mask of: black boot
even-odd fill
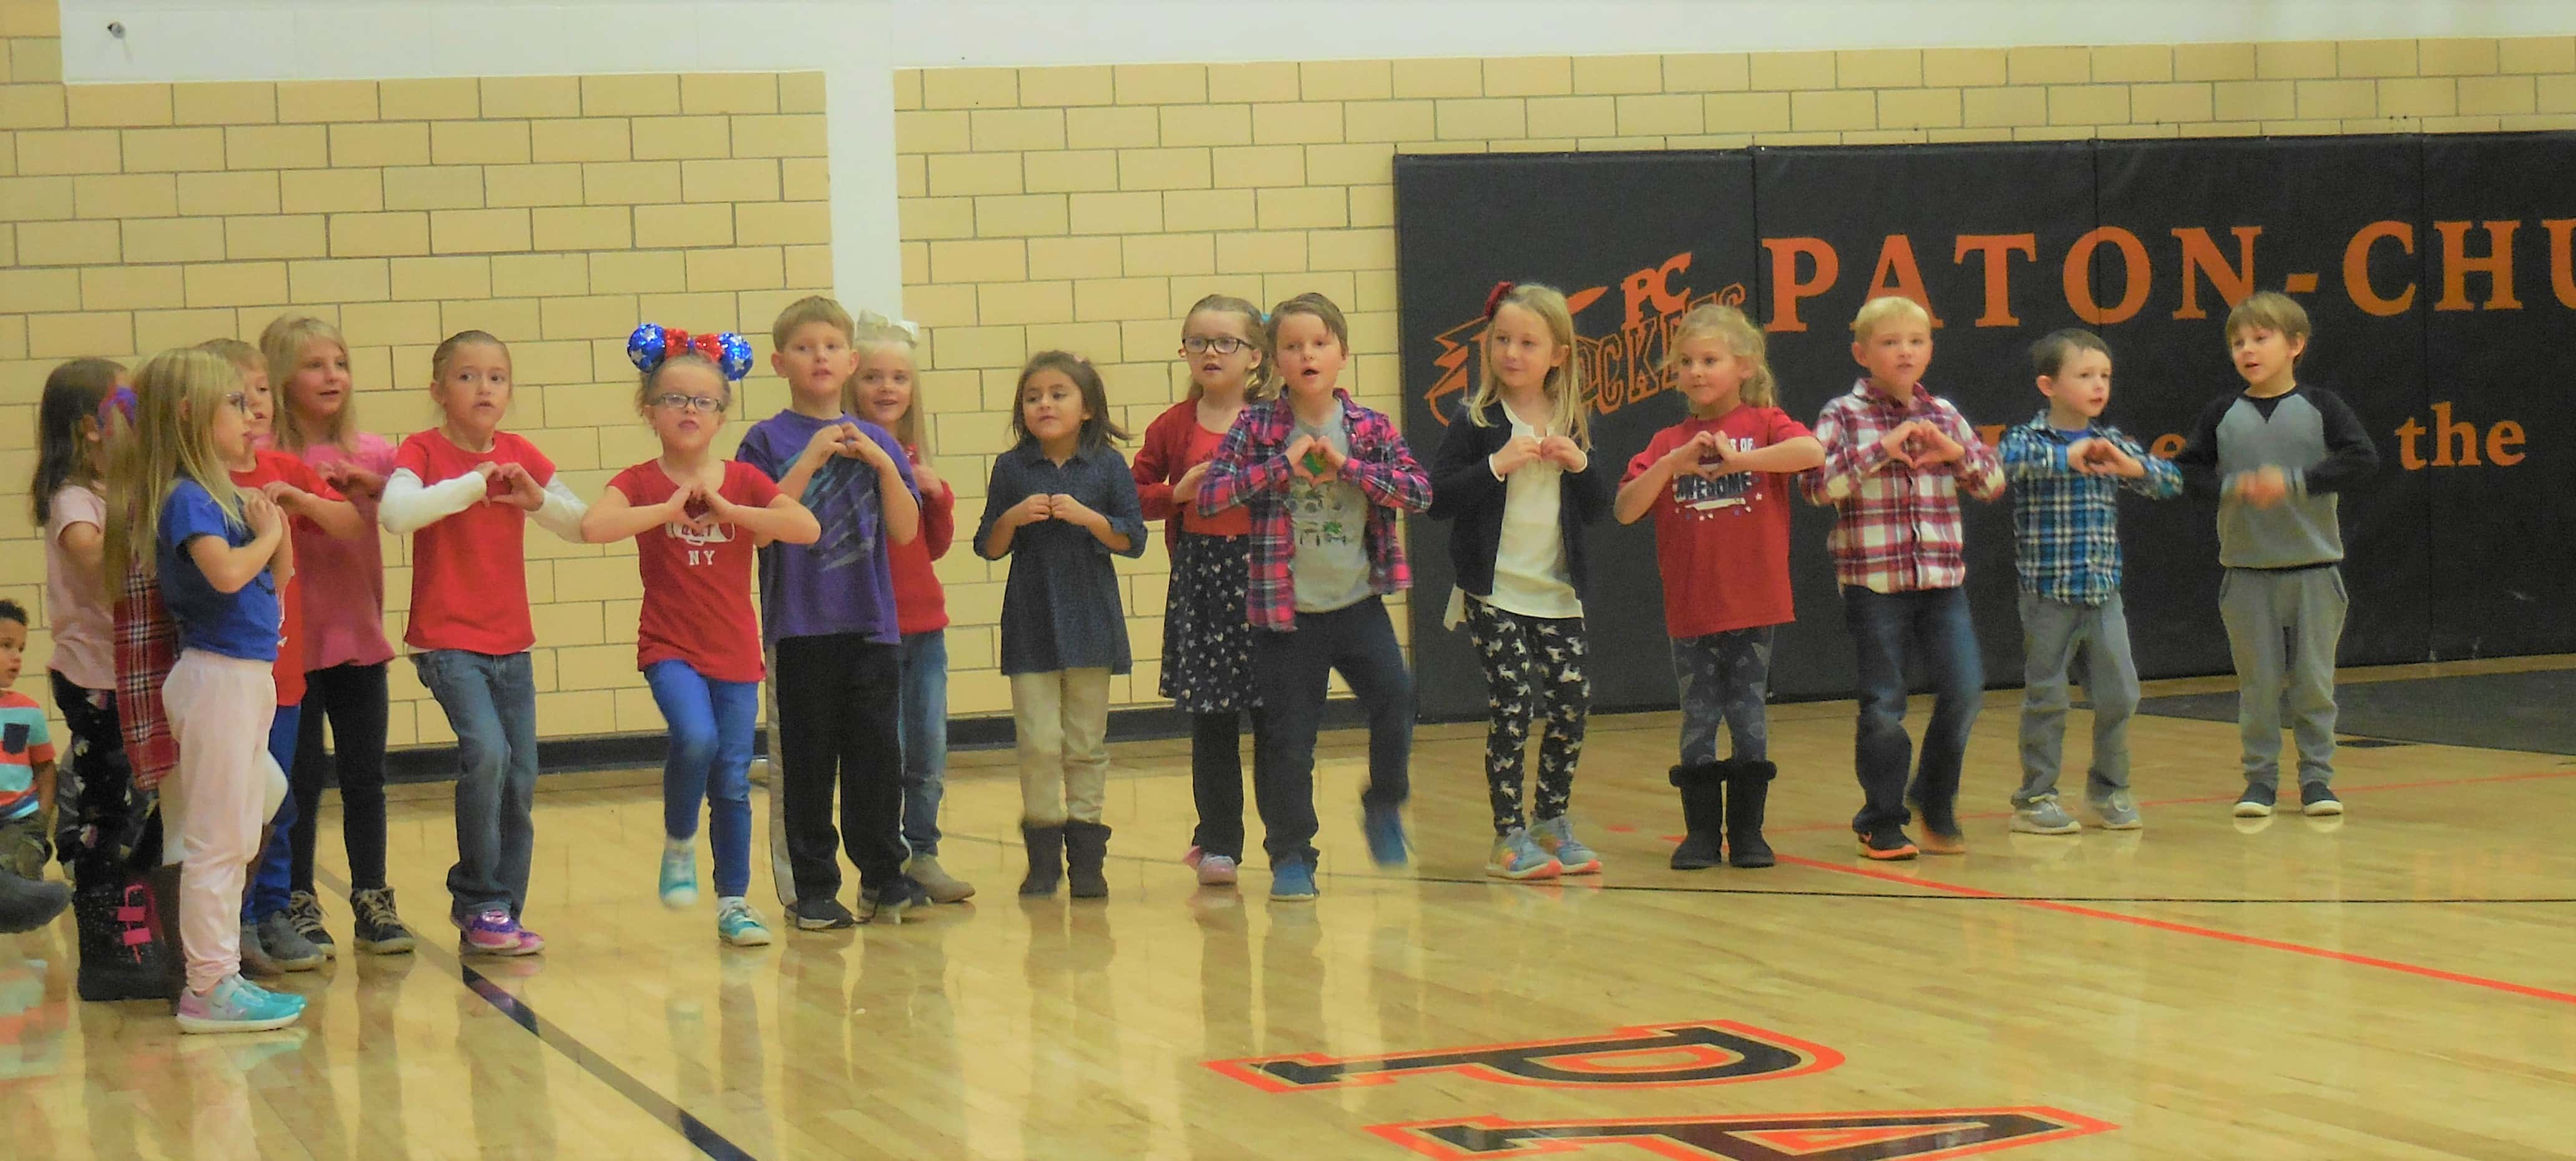
[[[1670,866],[1678,871],[1713,868],[1720,864],[1722,853],[1721,829],[1725,814],[1726,764],[1721,761],[1696,765],[1679,765],[1671,768],[1669,780],[1680,792],[1686,828],[1685,837],[1671,856]]]
[[[0,869],[0,935],[32,931],[49,923],[71,903],[71,891],[66,885],[22,877],[11,870]]]
[[[86,877],[74,892],[73,905],[78,936],[77,994],[85,1001],[104,1002],[166,998],[168,971],[165,961],[178,953],[162,943],[154,915],[161,903],[154,898],[147,882],[141,876],[100,874]]]
[[[1725,823],[1732,867],[1755,868],[1773,866],[1776,858],[1762,834],[1769,782],[1776,776],[1776,765],[1767,761],[1738,759],[1731,761],[1728,776],[1730,788],[1725,811]]]
[[[183,867],[171,864],[154,867],[142,876],[152,902],[150,909],[156,940],[166,950],[161,960],[164,974],[162,994],[175,1005],[186,988],[186,953],[180,927],[180,893]]]
[[[1064,825],[1040,826],[1024,822],[1021,827],[1027,852],[1029,870],[1017,892],[1023,896],[1052,896],[1063,875],[1063,859],[1066,843],[1066,829]]]
[[[1094,822],[1072,821],[1064,826],[1064,844],[1072,897],[1090,899],[1107,897],[1109,889],[1103,872],[1107,842],[1113,830],[1105,825]]]

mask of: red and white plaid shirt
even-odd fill
[[[1272,403],[1246,406],[1213,458],[1197,492],[1200,514],[1212,517],[1236,503],[1248,507],[1252,518],[1247,614],[1252,627],[1284,631],[1295,629],[1294,526],[1286,499],[1293,472],[1283,452],[1296,430],[1291,405],[1284,395]],[[1398,531],[1399,514],[1427,509],[1432,495],[1428,477],[1386,415],[1353,402],[1345,391],[1335,390],[1348,431],[1349,455],[1338,475],[1356,485],[1369,505],[1363,543],[1370,562],[1371,592],[1383,596],[1410,587],[1410,572]]]
[[[117,680],[117,710],[135,790],[150,791],[177,765],[177,747],[162,700],[162,687],[174,665],[179,651],[177,627],[166,611],[155,576],[150,568],[129,570],[121,596],[114,606],[114,663]]]
[[[1997,457],[1954,406],[1919,386],[1905,407],[1889,401],[1863,379],[1849,392],[1826,403],[1812,431],[1826,451],[1826,462],[1801,476],[1801,487],[1811,502],[1836,508],[1836,520],[1828,541],[1839,584],[1888,593],[1959,587],[1965,580],[1962,520],[1957,496],[1961,490],[1981,501],[2002,495],[2006,480]],[[1936,425],[1966,451],[1958,461],[1918,469],[1890,456],[1881,443],[1888,432],[1913,419]]]

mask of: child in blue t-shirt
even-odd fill
[[[44,710],[35,700],[13,689],[21,671],[28,637],[27,612],[16,601],[0,600],[0,872],[38,881],[51,854],[49,818],[53,808],[56,756]]]

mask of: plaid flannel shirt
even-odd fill
[[[1812,503],[1835,507],[1837,516],[1828,541],[1839,584],[1890,593],[1958,587],[1965,581],[1963,525],[1957,497],[1961,489],[1975,499],[1990,500],[2002,493],[2005,478],[1995,456],[1956,408],[1919,385],[1905,407],[1886,400],[1863,379],[1849,392],[1826,403],[1812,431],[1826,451],[1825,463],[1801,476],[1801,488]],[[1887,432],[1912,419],[1932,422],[1965,450],[1960,460],[1920,470],[1890,457],[1881,443]]]
[[[148,569],[128,570],[121,597],[114,607],[114,654],[120,727],[136,790],[152,790],[177,764],[177,747],[162,700],[162,688],[179,654],[177,626],[165,609],[155,575]]]
[[[1295,630],[1295,596],[1291,564],[1294,553],[1294,530],[1286,499],[1293,472],[1284,454],[1295,428],[1290,402],[1283,396],[1271,404],[1247,406],[1210,462],[1197,494],[1200,513],[1212,517],[1234,504],[1246,506],[1252,518],[1247,614],[1252,627],[1284,631]],[[1381,596],[1404,590],[1412,581],[1398,531],[1398,513],[1426,510],[1431,500],[1430,481],[1387,415],[1354,403],[1345,391],[1335,390],[1348,428],[1350,454],[1339,474],[1356,485],[1370,505],[1364,534],[1372,592]]]
[[[2183,490],[2180,469],[2169,461],[2152,456],[2116,429],[2092,423],[2084,432],[2071,435],[2052,426],[2044,409],[2029,422],[2007,431],[1998,448],[2005,475],[2013,486],[2016,560],[2021,590],[2046,598],[2078,605],[2098,605],[2117,593],[2122,580],[2122,552],[2117,532],[2116,495],[2124,488],[2152,498],[2172,498]],[[2068,449],[2083,438],[2103,438],[2143,465],[2147,474],[2135,479],[2078,473],[2068,462]]]

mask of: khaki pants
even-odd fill
[[[1104,667],[1017,674],[1010,677],[1025,823],[1053,827],[1069,820],[1096,823],[1101,821],[1109,756],[1104,739],[1111,673]]]

